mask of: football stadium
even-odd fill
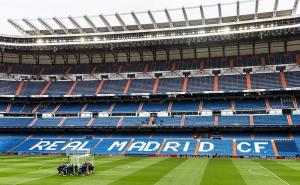
[[[162,8],[158,10],[134,11],[106,14],[58,17],[60,16],[15,19],[7,18],[8,24],[20,34],[0,34],[0,185],[20,184],[37,185],[76,184],[105,185],[262,185],[300,185],[300,0],[240,0],[174,8]]]

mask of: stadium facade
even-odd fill
[[[270,6],[268,11],[260,11],[260,0],[251,0],[232,3],[165,10],[127,13],[121,14],[60,18],[8,20],[23,36],[0,35],[1,56],[0,61],[0,153],[63,154],[71,150],[78,152],[89,152],[99,155],[199,156],[216,156],[239,157],[244,156],[267,157],[299,157],[300,149],[300,112],[299,108],[300,72],[300,15],[295,14],[300,2],[295,0],[293,6],[287,9],[282,7],[283,0],[277,0]]]

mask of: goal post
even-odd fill
[[[93,165],[94,165],[94,155],[89,151],[83,152],[67,151],[66,154],[68,159],[67,163],[70,164],[71,164],[75,165],[80,166],[85,163],[89,163]]]

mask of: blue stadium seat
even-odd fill
[[[231,100],[203,100],[203,102],[202,109],[205,110],[219,110],[230,109],[230,111],[232,107],[231,103]]]
[[[299,87],[300,85],[300,72],[286,72],[285,75],[285,77],[287,85],[288,88]]]
[[[72,81],[53,81],[49,87],[46,92],[47,95],[52,96],[61,96],[66,95],[73,83]]]
[[[62,118],[39,118],[35,124],[34,123],[33,127],[57,127],[60,122]]]
[[[97,88],[100,82],[101,81],[97,81],[94,80],[90,81],[78,81],[77,84],[74,89],[72,93],[74,95],[82,95],[91,96],[95,95],[96,91]]]
[[[0,80],[0,94],[3,95],[15,95],[15,94],[20,82],[18,81],[10,81]]]
[[[139,126],[144,126],[144,127],[148,125],[150,118],[148,117],[137,117],[133,116],[135,117],[124,117],[123,124],[121,125],[125,127],[136,126],[134,127]]]
[[[271,108],[274,109],[290,109],[294,107],[293,104],[293,100],[290,98],[278,98],[274,99],[269,99],[270,105]]]
[[[170,116],[168,117],[158,117],[154,118],[154,120],[152,126],[173,127],[180,127],[181,123],[181,116]]]
[[[284,156],[295,157],[296,155],[300,155],[300,152],[294,140],[290,140],[284,139],[286,140],[275,140],[275,142],[279,157],[280,156]]]
[[[99,94],[118,94],[123,93],[125,86],[127,82],[127,80],[106,80],[103,85],[101,90],[100,90]]]
[[[218,125],[221,126],[248,126],[250,125],[249,116],[218,116]]]
[[[244,75],[223,75],[218,77],[218,83],[219,90],[224,91],[239,91],[246,90],[246,76]]]
[[[48,82],[42,81],[25,81],[23,86],[21,90],[19,95],[22,96],[39,95],[46,84]]]
[[[236,98],[235,103],[235,110],[265,110],[266,108],[265,99],[261,99],[255,100],[257,99],[247,99],[237,100]]]
[[[252,74],[251,77],[251,81],[252,89],[282,89],[282,85],[279,73],[259,73],[255,74]]]
[[[182,92],[183,84],[183,78],[160,78],[159,80],[159,84],[157,89],[157,93],[161,93],[174,92]]]
[[[0,118],[0,127],[27,127],[33,120],[33,118],[23,117],[12,117],[10,118]]]
[[[22,141],[24,140],[24,138],[18,137],[14,138],[0,138],[0,152],[3,153],[1,152],[6,152],[10,150],[10,149],[18,144]]]
[[[199,100],[195,100],[197,101],[173,101],[172,106],[172,112],[198,112],[199,108]]]
[[[185,116],[185,125],[183,126],[187,127],[191,127],[208,126],[213,126],[214,124],[214,117],[212,116]]]
[[[97,127],[101,126],[106,127],[115,127],[119,121],[120,119],[120,117],[98,117],[100,118],[95,118],[94,122],[92,123],[91,127]]]
[[[100,102],[98,103],[88,103],[88,105],[86,109],[85,108],[85,112],[108,112],[110,108],[111,104],[110,103]]]
[[[88,123],[90,120],[90,118],[74,118],[70,117],[66,119],[63,124],[62,127],[86,127]]]
[[[79,113],[83,107],[83,104],[79,103],[65,103],[61,104],[61,105],[58,110],[58,112],[67,113]]]
[[[212,76],[204,76],[202,77],[190,77],[188,81],[187,90],[187,92],[196,92],[209,91],[213,91],[214,89],[214,77]]]
[[[254,115],[253,117],[254,121],[254,125],[257,126],[269,126],[274,125],[283,126],[287,126],[288,124],[288,123],[286,115]]]
[[[155,112],[168,111],[168,102],[144,102],[142,109],[143,112]]]
[[[124,102],[120,103],[116,103],[114,107],[112,112],[117,113],[133,113],[137,112],[139,104],[140,103],[130,102]]]
[[[152,93],[155,80],[156,79],[132,79],[131,82],[130,89],[129,87],[128,93]]]

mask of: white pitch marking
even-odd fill
[[[247,171],[252,174],[257,175],[263,176],[270,177],[270,175],[263,174],[256,172],[252,171],[255,170],[257,170],[259,168],[252,168]]]
[[[275,177],[277,178],[285,184],[287,185],[291,185],[285,181],[280,177],[278,176],[274,173],[263,166],[261,165],[257,162],[256,161],[257,164],[267,171]]]

